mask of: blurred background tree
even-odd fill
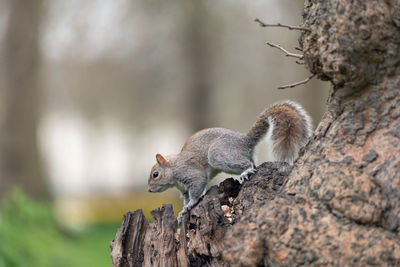
[[[105,257],[103,265],[109,267],[108,247],[123,214],[128,210],[143,208],[146,214],[163,203],[173,202],[175,210],[180,210],[182,204],[175,189],[156,195],[146,192],[147,177],[156,153],[177,154],[185,141],[193,132],[206,127],[224,127],[246,132],[264,107],[281,100],[290,98],[303,104],[317,123],[323,112],[328,84],[313,80],[304,86],[286,90],[275,90],[278,86],[302,80],[310,75],[306,70],[276,50],[266,47],[265,41],[277,42],[290,50],[297,46],[298,33],[281,29],[262,29],[253,21],[256,16],[266,22],[279,22],[296,25],[301,23],[302,1],[279,0],[265,1],[227,1],[139,0],[135,1],[123,0],[108,1],[48,0],[37,1],[0,0],[0,196],[15,204],[17,211],[29,201],[12,200],[10,191],[14,184],[35,199],[49,199],[50,205],[46,207],[54,214],[54,222],[70,235],[83,237],[73,239],[71,247],[79,247],[83,242],[85,251],[92,250]],[[15,224],[8,209],[0,207],[0,233],[19,232]],[[22,249],[16,244],[12,249],[16,258],[20,257]],[[266,159],[261,151],[259,162]],[[41,228],[39,223],[29,233]],[[27,210],[38,210],[28,205]],[[77,262],[66,266],[79,266]],[[214,182],[227,177],[223,175]]]
[[[183,35],[182,43],[184,58],[188,67],[185,75],[188,80],[187,90],[189,91],[187,104],[185,107],[188,111],[189,131],[194,132],[209,127],[212,121],[210,110],[212,103],[212,85],[210,68],[213,64],[213,58],[209,40],[218,38],[218,26],[214,27],[211,35],[209,30],[212,26],[212,24],[217,25],[209,13],[205,2],[199,1],[188,2],[183,0],[181,4],[183,11],[183,15],[180,22]]]
[[[41,11],[41,1],[29,1],[17,0],[8,2],[9,7],[8,22],[6,29],[4,45],[4,56],[3,65],[5,82],[1,92],[2,100],[2,113],[0,128],[0,197],[14,185],[20,186],[24,191],[37,198],[47,198],[49,195],[44,173],[41,164],[41,159],[37,142],[38,138],[37,129],[38,129],[41,92],[38,77],[38,70],[40,58],[39,43],[39,35]]]

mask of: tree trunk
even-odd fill
[[[301,151],[299,159],[288,173],[278,172],[277,163],[266,163],[258,167],[257,174],[237,188],[238,195],[230,194],[227,185],[211,189],[183,222],[180,236],[170,248],[174,253],[164,253],[165,249],[148,251],[149,244],[147,238],[141,241],[139,246],[122,246],[125,250],[137,254],[145,247],[144,258],[167,257],[179,266],[323,266],[400,266],[400,59],[400,1],[331,0],[327,1],[306,1],[303,16],[305,26],[310,28],[312,32],[304,32],[299,41],[305,55],[306,66],[319,77],[331,81],[333,85],[327,104],[327,111],[307,146]],[[138,266],[164,265],[160,262],[139,261]],[[154,232],[165,228],[155,222],[151,225]],[[165,235],[159,235],[157,244],[166,243]],[[131,224],[132,229],[138,229],[137,224]],[[143,230],[148,235],[150,227]],[[227,196],[232,201],[224,202]],[[168,225],[175,225],[174,220]]]
[[[42,198],[48,197],[48,192],[41,166],[41,160],[38,148],[37,132],[39,111],[40,89],[38,83],[39,45],[39,30],[41,1],[30,1],[14,0],[9,2],[10,10],[5,46],[5,86],[2,93],[3,98],[2,113],[0,124],[0,196],[15,184],[23,188],[26,192],[35,197]]]
[[[183,0],[180,4],[183,10],[183,18],[181,24],[183,35],[183,46],[184,56],[187,61],[186,66],[185,78],[187,79],[188,94],[187,97],[187,103],[185,107],[188,111],[188,121],[192,132],[196,132],[209,126],[211,121],[210,110],[212,94],[212,85],[210,81],[210,68],[213,59],[210,53],[208,36],[205,29],[209,22],[205,19],[209,16],[207,7],[203,1],[189,1]]]

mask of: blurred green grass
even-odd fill
[[[36,202],[26,196],[22,191],[15,189],[7,198],[3,200],[0,210],[0,267],[13,267],[26,266],[39,267],[56,266],[60,267],[67,266],[111,266],[109,242],[115,237],[115,235],[120,223],[98,224],[91,224],[79,231],[73,231],[69,229],[61,228],[54,218],[50,205]]]

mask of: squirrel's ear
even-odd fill
[[[164,158],[161,154],[156,154],[156,159],[159,165],[160,164],[162,166],[169,166],[169,164],[168,160]]]

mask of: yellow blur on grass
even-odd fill
[[[68,225],[76,225],[103,222],[121,222],[124,214],[129,211],[134,211],[137,209],[142,209],[147,219],[152,220],[150,213],[151,210],[161,207],[163,203],[172,203],[174,211],[176,217],[183,206],[183,200],[179,197],[179,193],[174,190],[156,194],[140,191],[120,194],[111,196],[103,195],[77,196],[63,196],[55,198],[54,211],[57,219],[62,223]]]

